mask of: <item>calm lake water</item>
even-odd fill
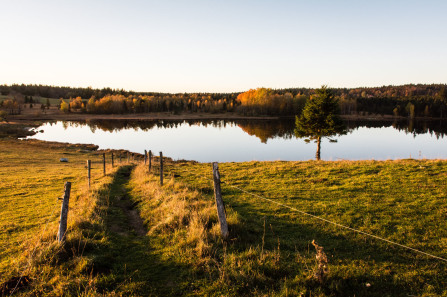
[[[78,143],[90,143],[98,145],[100,149],[123,149],[140,153],[150,149],[156,154],[162,151],[163,155],[176,159],[196,160],[202,162],[221,162],[262,160],[306,160],[315,159],[316,143],[307,143],[293,134],[294,120],[279,120],[255,121],[251,120],[233,121],[214,120],[214,121],[103,121],[46,123],[36,129],[44,131],[29,138],[51,141]],[[445,124],[439,121],[410,121],[397,122],[357,121],[355,122],[346,122],[349,130],[348,134],[336,137],[337,143],[331,142],[326,138],[322,141],[321,156],[322,160],[368,160],[373,159],[377,160],[411,158],[447,159],[447,144]]]

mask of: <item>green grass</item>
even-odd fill
[[[51,105],[56,105],[60,103],[60,99],[55,98],[51,98],[36,96],[32,96],[34,103],[32,104],[46,104],[48,98],[49,100]],[[8,99],[12,99],[12,96],[6,95],[0,95],[0,101],[6,100]],[[67,102],[70,101],[67,99],[63,99]],[[27,104],[29,104],[28,102]]]
[[[272,290],[275,295],[280,295],[286,283],[290,294],[308,294],[366,296],[447,295],[445,286],[447,282],[446,263],[313,219],[272,203],[244,193],[230,186],[234,185],[250,192],[329,220],[442,257],[447,258],[447,205],[445,200],[447,191],[446,181],[447,163],[443,161],[402,160],[381,162],[368,161],[352,162],[255,162],[220,164],[224,198],[227,208],[237,213],[239,223],[231,227],[232,238],[226,251],[238,259],[251,249],[259,249],[264,240],[264,250],[273,252],[280,246],[282,260],[273,276],[267,278],[271,284],[261,283],[258,287],[243,288],[236,294],[252,294],[259,289],[265,295]],[[211,164],[173,166],[172,172],[181,176],[177,179],[192,186],[212,199],[212,183],[204,177],[211,178]],[[313,283],[302,282],[311,276],[315,251],[310,244],[313,239],[323,246],[329,259],[330,274],[325,286],[315,287]],[[237,280],[238,271],[231,271],[236,274],[234,288],[249,280]]]
[[[0,140],[0,201],[2,205],[0,209],[0,247],[0,284],[10,277],[26,269],[29,257],[34,251],[35,247],[40,245],[40,240],[44,239],[50,242],[54,241],[56,235],[61,203],[57,198],[62,196],[65,181],[72,181],[71,207],[69,214],[71,227],[76,216],[83,219],[88,209],[81,198],[88,196],[86,160],[90,159],[93,163],[92,178],[92,190],[102,186],[109,177],[103,177],[101,163],[102,157],[84,146],[68,145],[35,141]],[[60,163],[59,158],[68,158],[69,163]]]
[[[289,209],[240,191],[234,186],[299,210],[445,258],[447,254],[447,221],[446,186],[447,162],[423,160],[336,162],[252,162],[219,164],[230,235],[229,239],[222,241],[214,203],[211,164],[166,161],[165,184],[160,187],[156,159],[152,173],[142,163],[136,166],[124,164],[103,178],[99,155],[80,147],[40,142],[0,140],[0,186],[2,207],[0,211],[0,283],[26,272],[30,282],[18,291],[18,295],[153,296],[185,295],[206,296],[447,296],[447,263],[308,217]],[[69,213],[72,219],[65,246],[54,243],[60,205],[56,198],[62,194],[64,180],[73,181],[73,203]],[[323,246],[328,259],[329,272],[324,283],[319,283],[313,276],[317,265],[312,240]],[[94,160],[94,190],[86,190],[85,161],[89,158]],[[59,157],[69,157],[70,164],[59,163]]]

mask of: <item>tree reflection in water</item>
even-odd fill
[[[112,132],[116,132],[125,129],[130,129],[147,131],[156,128],[177,128],[183,125],[196,126],[194,125],[205,127],[210,126],[216,128],[224,128],[228,125],[238,126],[246,133],[252,136],[259,138],[262,143],[266,143],[270,139],[279,138],[288,139],[295,138],[294,130],[295,126],[295,119],[282,119],[280,120],[179,120],[175,121],[169,120],[156,120],[152,121],[142,120],[91,120],[84,122],[62,122],[65,128],[70,127],[89,126],[92,132],[94,132],[99,129],[103,131]],[[415,119],[413,120],[376,121],[370,120],[349,120],[345,121],[349,133],[360,128],[381,128],[392,127],[398,131],[413,135],[426,134],[434,135],[437,139],[442,138],[447,134],[447,122],[436,120],[421,120]]]

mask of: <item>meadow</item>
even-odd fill
[[[446,184],[446,162],[434,160],[398,160],[400,161],[275,162],[220,163],[224,201],[230,216],[230,241],[222,246],[225,256],[220,270],[227,269],[228,280],[215,294],[231,295],[231,290],[236,290],[236,294],[284,295],[395,296],[422,295],[445,296],[447,239],[446,222],[447,206],[445,202]],[[185,164],[174,166],[173,173],[183,182],[212,200],[211,164]],[[316,269],[315,250],[311,243],[314,239],[323,248],[328,258],[329,273],[324,284],[317,284],[312,277]],[[373,238],[328,223],[302,214],[277,203],[401,244],[444,258],[440,260]]]
[[[65,182],[68,181],[72,182],[72,207],[69,214],[80,219],[86,217],[90,209],[86,205],[88,196],[92,195],[94,189],[100,188],[104,183],[110,183],[110,176],[104,176],[100,164],[103,156],[94,151],[95,147],[90,145],[74,145],[33,141],[25,141],[6,139],[0,139],[0,190],[2,207],[0,211],[0,271],[0,282],[4,282],[16,275],[30,273],[36,252],[46,247],[44,243],[54,243],[60,212],[61,202],[57,199],[62,196]],[[86,178],[87,174],[85,166],[87,158],[92,160],[94,168],[92,172],[92,182],[94,186],[89,191]],[[60,158],[68,158],[68,163],[60,162]],[[108,165],[110,172],[117,170]],[[69,227],[73,226],[74,219]]]
[[[436,160],[363,161],[248,162],[219,164],[230,235],[225,241],[221,236],[214,202],[211,164],[165,159],[165,184],[159,185],[158,158],[154,158],[151,173],[141,159],[134,163],[123,162],[114,168],[108,168],[106,177],[102,175],[101,155],[82,146],[31,141],[0,140],[0,199],[3,206],[0,215],[0,285],[26,275],[26,281],[13,295],[148,296],[191,295],[212,296],[447,296],[447,264],[444,260],[435,258],[357,233],[295,211],[299,210],[445,259],[447,255],[447,206],[445,202],[447,162]],[[55,240],[63,183],[68,180],[73,182],[67,241],[62,247]],[[313,240],[325,250],[327,267],[322,282],[314,277],[318,267]],[[85,162],[89,158],[94,160],[93,189],[87,189]],[[59,157],[69,157],[69,163],[59,163]]]

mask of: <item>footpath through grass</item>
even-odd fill
[[[90,295],[97,295],[147,296],[151,295],[160,296],[181,295],[182,276],[185,271],[181,266],[171,261],[161,258],[160,251],[151,241],[150,237],[146,235],[147,231],[137,209],[138,201],[131,193],[132,188],[129,183],[132,166],[124,166],[118,170],[111,185],[107,203],[103,206],[104,232],[104,240],[95,249],[84,255],[90,264],[91,272],[95,275],[94,282],[94,291],[89,291]]]
[[[142,296],[447,296],[447,263],[319,221],[241,191],[235,187],[335,222],[445,258],[447,254],[447,215],[446,192],[447,162],[423,160],[336,162],[252,162],[219,164],[230,235],[229,240],[222,240],[214,203],[211,164],[165,160],[165,185],[159,186],[158,158],[154,158],[152,172],[143,164],[121,164],[103,178],[100,155],[81,147],[35,142],[4,141],[0,144],[0,197],[3,207],[0,214],[0,284],[26,273],[26,282],[15,294],[19,295]],[[66,245],[60,246],[54,241],[60,207],[59,197],[66,179],[73,181],[73,197],[69,214],[69,228]],[[317,267],[312,239],[322,246],[328,259],[328,269],[322,283],[313,278]],[[94,160],[94,188],[87,190],[85,161],[88,157]],[[69,157],[69,164],[59,163],[59,157]]]

